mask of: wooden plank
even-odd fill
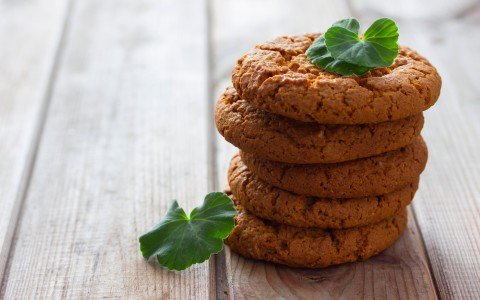
[[[365,298],[420,299],[435,299],[435,290],[428,268],[428,264],[413,215],[410,215],[409,226],[405,234],[394,246],[378,256],[365,262],[344,265],[318,270],[308,270],[294,269],[245,259],[229,251],[225,250],[229,289],[228,293],[235,298],[243,299],[256,298],[282,298],[323,299],[334,298],[357,299]],[[336,20],[352,15],[343,1],[315,1],[285,1],[280,5],[275,1],[256,1],[214,0],[213,5],[213,21],[215,25],[213,34],[214,54],[214,69],[215,95],[219,95],[229,83],[231,70],[238,57],[256,43],[285,34],[319,31],[326,28]],[[218,186],[223,187],[226,183],[226,170],[230,157],[236,150],[225,142],[222,137],[218,135],[217,152]]]
[[[50,79],[55,70],[55,58],[61,39],[62,30],[67,8],[67,2],[58,0],[50,1],[32,1],[0,1],[0,142],[0,277],[0,281],[2,280],[14,230],[17,223],[17,219],[34,156],[38,134],[40,130],[47,96],[49,92]]]
[[[480,211],[480,159],[480,118],[480,92],[477,82],[477,71],[480,67],[480,61],[476,58],[480,50],[480,40],[473,38],[480,35],[480,19],[471,17],[480,15],[480,7],[471,1],[460,1],[453,7],[431,0],[419,13],[423,18],[415,21],[411,20],[403,8],[399,8],[395,16],[400,26],[404,43],[410,45],[428,58],[438,69],[443,79],[442,95],[437,105],[426,114],[426,125],[423,133],[429,147],[430,157],[414,208],[425,244],[440,297],[447,299],[480,299],[480,222],[478,218]],[[375,2],[366,5],[362,0],[354,3],[354,7],[368,22],[378,16],[368,14]],[[417,1],[405,1],[407,7],[416,5]],[[384,10],[377,10],[380,16]],[[432,13],[429,7],[435,7]]]
[[[438,106],[427,115],[427,124],[424,134],[429,146],[430,157],[429,164],[424,176],[424,184],[419,194],[419,200],[414,207],[430,259],[440,295],[444,298],[467,299],[480,299],[480,222],[478,218],[480,214],[480,143],[480,121],[479,90],[472,70],[480,67],[478,60],[468,61],[480,52],[480,42],[471,40],[471,36],[480,36],[480,23],[472,27],[468,24],[442,24],[438,23],[422,33],[412,31],[413,44],[419,45],[419,51],[423,49],[426,54],[439,69],[443,78],[443,95]],[[457,51],[457,44],[442,39],[443,34],[457,37],[456,41],[470,45],[458,51],[458,62],[451,61],[452,52]],[[428,42],[439,38],[444,41],[433,47]],[[435,31],[436,35],[424,34]]]
[[[137,237],[159,221],[175,198],[188,210],[202,202],[208,186],[207,145],[207,39],[205,2],[196,0],[174,1],[142,0],[86,0],[76,2],[66,45],[28,193],[23,209],[7,274],[0,296],[8,299],[57,298],[186,298],[205,299],[215,294],[209,263],[198,265],[184,272],[171,272],[144,261],[140,254]]]
[[[471,40],[471,36],[480,36],[480,24],[478,24],[472,29],[469,24],[452,24],[440,27],[431,26],[430,30],[438,32],[436,36],[430,36],[423,34],[413,34],[416,44],[425,49],[432,61],[438,66],[443,78],[443,96],[437,108],[427,115],[427,124],[425,134],[430,150],[430,161],[424,177],[424,186],[420,191],[419,200],[414,206],[441,296],[446,299],[480,299],[480,222],[478,218],[480,214],[480,147],[479,90],[472,70],[480,67],[478,60],[468,61],[480,52],[480,42]],[[470,45],[459,51],[457,63],[451,60],[451,54],[457,50],[457,44],[445,40],[433,48],[424,41],[436,39],[444,34],[455,36],[458,41]]]

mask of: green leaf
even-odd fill
[[[326,31],[325,36],[325,44],[330,55],[336,59],[360,66],[371,68],[382,67],[386,67],[391,65],[398,54],[398,28],[393,20],[387,18],[383,18],[376,21],[370,26],[361,38],[353,27],[348,28],[344,26],[333,26]]]
[[[330,72],[338,73],[338,74],[346,76],[353,75],[362,75],[367,72],[368,72],[369,68],[355,65],[333,58],[328,51],[325,44],[325,40],[324,36],[320,36],[322,37],[317,38],[311,46],[306,53],[310,61],[318,67]]]
[[[156,255],[159,264],[171,270],[183,270],[189,267],[193,264],[203,262],[209,259],[212,254],[220,252],[223,247],[223,241],[232,232],[234,225],[234,217],[237,213],[230,198],[226,194],[217,192],[206,194],[203,205],[192,210],[189,217],[179,205],[176,200],[174,202],[161,222],[148,232],[139,238],[141,252],[146,259],[150,259]]]
[[[332,27],[339,27],[344,28],[350,31],[354,32],[358,34],[360,26],[359,21],[353,18],[347,18],[349,19],[344,19],[336,22],[332,24]]]
[[[345,76],[354,75],[362,75],[367,72],[368,72],[369,68],[363,67],[348,63],[344,61],[338,60],[331,56],[325,44],[325,36],[321,36],[317,38],[309,48],[306,53],[309,60],[318,67],[326,70],[327,71],[337,73]],[[336,22],[331,26],[335,26],[347,29],[354,32],[358,32],[360,26],[358,20],[351,18],[345,19]]]

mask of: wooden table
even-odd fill
[[[478,81],[480,66],[480,1],[453,1],[404,1],[254,0],[5,0],[0,2],[0,261],[1,299],[102,298],[299,298],[454,299],[480,299],[480,85]],[[427,56],[443,76],[442,96],[437,105],[426,113],[424,136],[430,148],[430,159],[412,208],[407,232],[391,249],[368,261],[314,271],[293,269],[244,259],[226,250],[209,261],[182,272],[170,272],[144,260],[139,253],[137,237],[158,222],[174,198],[189,210],[199,204],[207,192],[224,188],[228,160],[234,151],[215,131],[212,114],[215,99],[230,82],[230,71],[237,58],[256,43],[281,35],[325,30],[335,20],[354,15],[365,25],[382,16],[390,16],[399,23],[402,41]]]

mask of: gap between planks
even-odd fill
[[[9,277],[1,291],[6,298],[38,298],[153,297],[176,297],[209,298],[215,294],[208,263],[197,265],[183,272],[169,272],[155,265],[147,264],[138,252],[136,236],[158,221],[170,204],[173,195],[180,197],[188,210],[197,205],[208,188],[206,105],[204,16],[196,13],[203,9],[203,3],[195,0],[178,2],[138,1],[92,1],[78,1],[73,13],[71,30],[50,106],[44,130],[16,237],[18,241],[10,259]],[[192,55],[192,61],[180,60],[171,70],[168,60],[158,59],[159,55],[172,56],[180,51]],[[197,51],[190,53],[192,45]],[[189,19],[186,23],[181,17]]]
[[[213,10],[211,0],[205,0],[205,5],[204,12],[206,16],[206,36],[207,40],[206,44],[207,48],[206,52],[207,56],[207,95],[206,99],[207,103],[207,137],[208,147],[207,151],[208,157],[207,161],[208,163],[209,178],[208,187],[209,191],[221,191],[224,189],[218,185],[217,154],[217,132],[214,120],[214,106],[215,108],[214,95],[215,89],[213,77],[214,63],[212,29],[213,24],[212,19]],[[229,299],[231,292],[228,287],[227,270],[227,262],[225,249],[224,245],[224,249],[219,253],[212,256],[209,264],[211,277],[211,286],[214,287],[210,295],[211,299]]]
[[[0,256],[0,294],[7,279],[4,274],[8,274],[9,263],[9,259],[16,246],[16,242],[14,238],[16,235],[18,224],[20,224],[22,217],[22,210],[28,191],[31,178],[35,165],[36,157],[42,136],[51,98],[58,72],[59,67],[59,63],[61,59],[69,26],[70,17],[73,9],[74,0],[68,0],[63,15],[60,34],[56,43],[52,62],[48,72],[48,78],[44,93],[41,99],[40,111],[38,112],[38,116],[28,153],[25,159],[25,167],[22,173],[22,178],[18,187],[17,196],[14,201],[14,208],[10,215],[11,222],[7,225],[8,227],[4,242]]]
[[[215,66],[215,62],[213,50],[214,45],[213,36],[213,7],[212,0],[205,0],[205,11],[207,23],[207,63],[207,95],[206,99],[207,103],[208,140],[208,152],[209,184],[209,191],[223,191],[224,187],[219,186],[219,178],[217,162],[217,147],[218,139],[216,127],[214,120],[215,98],[215,86],[213,76]],[[226,250],[224,245],[224,249],[219,253],[213,256],[210,265],[210,271],[213,276],[215,290],[213,294],[215,299],[228,299],[233,297],[232,291],[229,286],[227,275],[227,263]]]

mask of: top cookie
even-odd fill
[[[233,84],[240,96],[261,109],[301,121],[328,124],[354,124],[375,123],[399,119],[419,113],[427,109],[435,103],[439,96],[441,84],[441,79],[435,68],[423,57],[406,47],[401,47],[398,55],[391,67],[375,69],[360,77],[344,77],[321,70],[308,61],[305,52],[318,35],[303,35],[299,36],[286,36],[258,45],[239,59],[232,73]]]

